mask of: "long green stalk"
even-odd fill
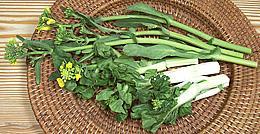
[[[198,52],[207,52],[207,50],[205,50],[191,46],[182,44],[180,43],[170,41],[162,39],[146,38],[137,38],[137,43],[143,44],[159,44],[171,46],[177,48],[184,50],[188,50]],[[257,67],[257,62],[247,60],[234,57],[221,54],[223,55],[213,57],[214,59],[239,64],[251,67]],[[112,46],[122,45],[127,44],[136,43],[133,39],[127,39],[123,40],[113,41],[105,43],[105,45]],[[71,48],[67,48],[63,50],[67,52],[82,50],[89,49],[93,48],[93,45],[88,45],[84,46]]]
[[[247,53],[249,54],[252,53],[252,50],[249,48],[238,45],[233,44],[213,37],[203,32],[193,28],[181,23],[174,20],[171,20],[170,23],[170,25],[181,29],[191,33],[204,39],[208,41],[212,39],[212,44],[225,48],[233,50],[240,52]],[[154,20],[161,23],[166,23],[166,21],[162,19],[148,16],[140,15],[118,15],[120,16],[115,16],[101,17],[96,19],[96,22],[112,21],[116,20],[129,19],[133,18],[134,19],[147,19]]]
[[[201,48],[208,50],[214,50],[216,47],[208,44],[202,41],[195,39],[192,38],[178,33],[169,31],[168,34],[168,36],[174,38],[179,39],[183,41],[187,42]],[[152,30],[150,31],[142,31],[132,33],[135,34],[137,36],[154,35],[162,36],[167,34],[161,31],[156,30]],[[243,58],[244,55],[241,53],[221,48],[220,47],[221,53],[231,56],[237,57],[239,58]],[[98,40],[95,38],[90,38],[89,41],[93,41]],[[121,37],[129,38],[129,36],[125,35],[121,35]],[[101,36],[101,38],[105,38],[109,36]]]
[[[202,41],[194,39],[184,35],[174,32],[169,31],[168,34],[170,37],[182,40],[183,41],[187,42],[201,48],[209,50],[213,50],[217,47],[210,45],[209,45],[206,43]],[[161,31],[154,30],[152,31],[144,31],[133,33],[137,35],[135,36],[148,35],[163,35],[165,34]],[[229,50],[228,50],[221,48],[220,47],[221,53],[232,56],[240,58],[243,58],[244,55],[241,53]]]

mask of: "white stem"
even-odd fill
[[[194,79],[196,77],[204,75],[207,75],[219,73],[220,69],[220,66],[218,62],[206,62],[208,63],[203,63],[196,65],[192,65],[187,67],[183,67],[173,70],[169,71],[165,71],[164,74],[170,77],[170,82],[173,83],[177,83],[185,81],[188,81]]]
[[[141,74],[145,73],[147,70],[152,69],[156,69],[158,72],[166,70],[169,68],[180,66],[191,65],[198,64],[198,59],[189,59],[179,58],[175,58],[177,59],[172,59],[166,60],[162,62],[161,62],[151,65],[144,67],[139,68],[137,71],[138,72]]]
[[[226,84],[230,82],[230,80],[227,76],[227,75],[222,74],[220,75],[209,77],[204,81],[199,83],[195,83],[192,85],[178,97],[178,103],[183,104],[187,102],[192,100],[198,96],[202,90],[214,88],[222,84],[226,85]]]
[[[221,89],[217,87],[212,89],[211,89],[206,92],[199,95],[193,100],[193,102],[206,98],[213,96],[219,93],[221,90]]]

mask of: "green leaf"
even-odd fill
[[[129,90],[127,89],[129,88],[128,85],[124,85],[122,88],[122,86],[119,82],[117,85],[117,90],[119,93],[119,97],[127,104],[131,105],[132,103],[132,95],[129,91],[128,93]]]
[[[149,15],[155,16],[159,18],[161,18],[165,20],[168,26],[169,26],[172,20],[173,20],[172,16],[170,16],[158,11],[150,6],[146,4],[142,3],[138,3],[136,4],[135,4],[131,6],[128,7],[128,10],[133,11],[144,13],[148,14]]]
[[[42,59],[40,59],[36,62],[35,66],[36,80],[36,84],[39,85],[41,81],[41,65]]]
[[[132,56],[143,57],[151,59],[161,59],[167,57],[171,57],[173,56],[185,58],[192,58],[207,59],[211,59],[221,54],[219,47],[209,52],[205,52],[197,53],[199,52],[181,50],[170,46],[164,45],[157,45],[145,47],[146,46],[130,44],[125,46],[124,46],[123,50],[126,55],[128,56]]]
[[[175,124],[176,122],[177,117],[178,119],[178,110],[174,110],[174,111],[170,113],[167,117],[164,122],[166,124]]]
[[[147,47],[140,45],[129,44],[129,45],[124,46],[123,50],[126,55],[128,56],[132,56],[143,57],[151,59],[161,59],[170,56],[174,56],[188,58],[193,58],[198,57],[198,54],[192,53],[186,53],[183,51],[177,49],[170,46],[162,45],[156,45]]]
[[[120,100],[115,100],[109,104],[109,109],[110,107],[111,111],[118,113],[121,113],[126,114],[126,113],[123,107],[123,100],[119,99]]]
[[[77,86],[74,91],[76,93],[82,98],[86,100],[91,99],[93,97],[94,93],[94,89],[93,88],[89,88],[85,86]]]
[[[114,60],[114,62],[127,65],[131,67],[136,68],[136,69],[140,67],[138,64],[138,62],[137,62],[132,58],[125,56],[121,56],[121,57]]]
[[[68,81],[65,83],[65,89],[67,89],[69,91],[73,91],[77,86],[76,82],[72,80]]]
[[[151,116],[149,115],[143,114],[142,117],[142,127],[145,129],[150,129],[156,122],[157,124],[157,120]]]
[[[144,113],[151,110],[152,109],[151,106],[146,103],[147,104],[141,104],[133,106],[131,110],[132,110],[131,114],[131,118],[136,119],[140,119],[142,117],[142,113]]]
[[[94,46],[94,51],[97,56],[100,56],[104,58],[109,58],[113,56],[113,51],[110,46],[107,46],[103,43],[96,43]]]
[[[119,122],[121,122],[125,120],[128,116],[127,114],[120,114],[122,113],[116,115],[116,120]]]
[[[51,55],[52,57],[54,67],[58,69],[61,65],[64,60],[64,58],[60,57],[60,56],[53,52]]]
[[[53,49],[52,48],[54,43],[53,40],[26,40],[26,38],[23,42],[25,46],[26,45],[27,47],[31,47],[35,49],[40,49],[38,48],[46,50],[50,52],[52,52]]]
[[[115,93],[112,89],[108,88],[108,89],[103,90],[99,93],[96,95],[96,100],[98,101],[107,100]]]
[[[26,39],[19,35],[16,35],[16,38],[23,42],[25,39],[26,41]]]
[[[53,81],[60,77],[60,72],[59,71],[55,71],[54,73],[53,71],[49,77],[49,80],[52,81]]]
[[[192,107],[191,102],[188,102],[186,103],[179,108],[178,116],[181,117],[191,114],[192,114]]]
[[[65,52],[64,50],[59,47],[57,47],[54,49],[54,53],[58,55],[60,57],[65,58],[69,58],[72,56],[70,54]]]

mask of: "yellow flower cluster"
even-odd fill
[[[55,20],[51,18],[51,12],[50,8],[45,8],[43,13],[40,18],[39,23],[37,27],[37,30],[40,31],[48,31],[52,29],[52,25],[56,24],[56,21]]]
[[[61,74],[61,78],[57,78],[57,81],[59,85],[61,88],[64,87],[67,80],[74,80],[79,81],[82,76],[81,75],[81,68],[77,65],[73,66],[73,63],[69,62],[67,63],[63,62],[59,69],[59,70]]]

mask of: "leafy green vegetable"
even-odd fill
[[[76,82],[71,80],[72,81],[67,81],[65,85],[65,89],[67,89],[69,91],[74,91],[74,90],[77,86]]]
[[[120,113],[116,115],[116,120],[120,122],[124,121],[128,116],[129,115],[125,114]]]
[[[115,112],[117,113],[121,113],[126,114],[126,112],[123,107],[123,100],[119,99],[120,100],[115,100],[109,104],[110,109]]]
[[[50,74],[52,75],[49,76],[49,80],[52,81],[56,80],[57,78],[61,77],[60,74],[60,72],[58,71],[56,71]]]
[[[96,96],[96,100],[98,101],[107,100],[116,92],[109,88],[104,90],[103,90],[98,94]]]
[[[130,56],[134,56],[143,57],[151,59],[161,59],[166,57],[173,56],[187,58],[193,58],[206,59],[210,59],[215,58],[213,57],[221,54],[219,49],[218,48],[213,51],[209,53],[200,53],[192,51],[186,51],[175,48],[170,46],[162,45],[157,45],[145,47],[145,46],[134,44],[125,45],[123,50],[126,55]]]
[[[94,89],[86,87],[87,86],[78,86],[76,87],[74,92],[78,94],[79,96],[80,97],[87,100],[93,97],[94,93]]]

